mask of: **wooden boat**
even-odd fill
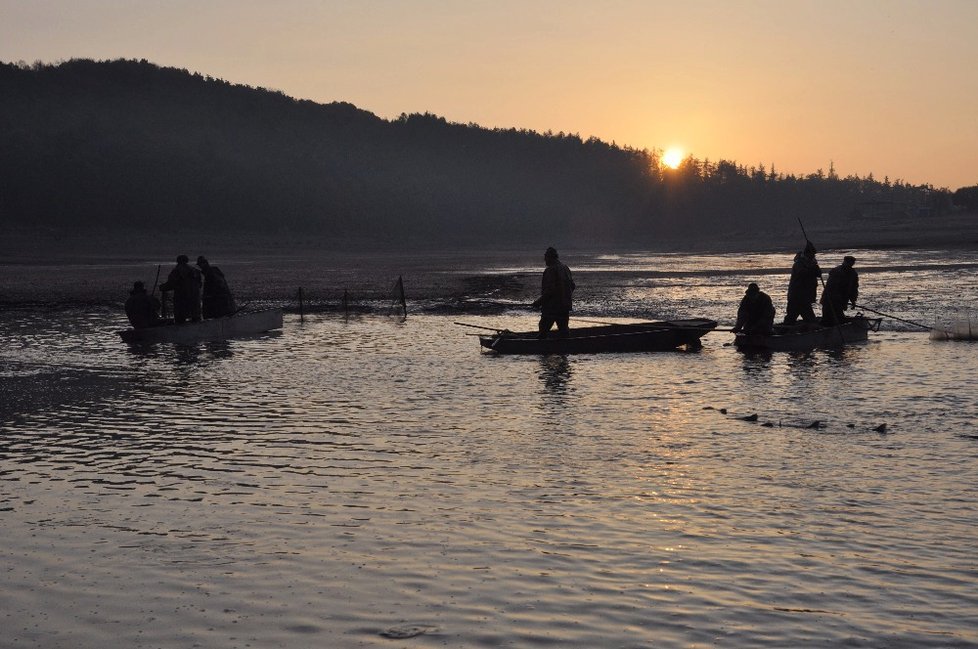
[[[283,313],[281,309],[267,310],[243,313],[239,313],[229,316],[179,324],[169,324],[146,328],[117,331],[124,342],[131,343],[160,343],[165,342],[186,345],[207,341],[218,341],[238,337],[254,335],[283,327]]]
[[[491,335],[479,335],[481,346],[499,354],[575,354],[637,352],[672,350],[680,347],[697,348],[701,346],[700,338],[717,326],[717,321],[698,318],[693,319],[633,324],[613,324],[571,329],[567,337],[559,337],[556,331],[551,331],[548,338],[538,339],[538,331],[526,332],[501,331]]]
[[[877,331],[882,318],[868,318],[858,315],[838,325],[830,326],[802,322],[794,325],[776,324],[772,335],[737,333],[734,343],[740,349],[756,350],[789,351],[807,351],[818,348],[837,348],[848,344],[868,341],[868,331]]]

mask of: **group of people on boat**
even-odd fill
[[[781,324],[796,325],[799,316],[804,323],[834,326],[846,321],[845,311],[849,307],[856,308],[859,285],[858,273],[854,267],[856,261],[853,256],[845,256],[842,263],[828,272],[828,279],[824,282],[821,299],[821,319],[816,316],[812,305],[816,300],[818,284],[822,279],[822,271],[816,260],[816,250],[811,242],[807,242],[805,249],[795,255],[788,286],[786,315]],[[738,308],[737,321],[732,331],[736,333],[769,335],[774,332],[775,309],[769,295],[761,291],[757,283],[750,283]]]
[[[179,255],[176,259],[176,265],[170,272],[165,282],[159,285],[164,302],[155,297],[155,291],[147,293],[144,282],[136,281],[125,304],[125,311],[132,326],[137,329],[171,323],[180,324],[188,321],[195,322],[208,318],[216,318],[234,314],[237,309],[233,296],[223,273],[217,266],[211,265],[204,256],[198,256],[195,267],[191,266],[187,255]],[[173,292],[173,316],[172,321],[163,314],[166,292]]]
[[[816,258],[816,249],[809,240],[803,250],[795,254],[787,292],[787,310],[782,325],[795,325],[800,317],[804,323],[833,326],[844,322],[847,307],[855,308],[858,297],[859,280],[854,257],[846,255],[841,264],[829,271],[828,278],[824,283],[821,299],[821,318],[816,316],[813,306],[823,274]],[[544,255],[545,266],[541,284],[541,296],[530,305],[541,310],[538,338],[548,338],[555,324],[558,336],[565,337],[569,334],[569,316],[572,306],[572,296],[576,287],[570,269],[560,260],[556,249],[549,246]],[[752,282],[748,286],[738,308],[737,319],[733,331],[748,334],[773,334],[776,311],[770,296],[761,290],[758,284]]]

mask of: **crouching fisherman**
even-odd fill
[[[734,333],[769,335],[773,333],[773,326],[775,314],[775,309],[769,295],[761,291],[756,283],[750,283],[739,305],[736,324],[733,329]]]
[[[163,324],[159,314],[161,304],[157,297],[147,294],[143,281],[136,281],[125,304],[125,312],[133,328],[138,329],[156,326]]]

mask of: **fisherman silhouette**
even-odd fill
[[[844,314],[848,304],[855,308],[858,297],[859,280],[857,272],[854,268],[855,258],[851,256],[844,256],[843,263],[830,270],[821,298],[822,310],[822,325],[834,325],[846,321]]]
[[[737,321],[733,329],[735,333],[742,332],[746,334],[758,334],[767,335],[773,333],[773,326],[775,311],[772,301],[769,295],[761,291],[756,283],[749,283],[738,309]]]
[[[541,296],[532,303],[532,307],[541,309],[541,317],[539,323],[539,338],[543,339],[548,337],[550,329],[556,324],[560,336],[566,337],[569,333],[569,313],[572,307],[572,294],[576,287],[570,269],[563,263],[559,261],[559,255],[555,248],[549,247],[546,251],[544,257],[546,267],[542,275]]]
[[[201,319],[200,291],[201,285],[201,272],[189,265],[189,258],[185,255],[180,255],[176,259],[177,265],[169,274],[166,282],[160,285],[161,291],[174,291],[173,301],[174,323],[180,324],[188,320],[197,321]]]

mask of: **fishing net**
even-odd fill
[[[969,313],[960,314],[949,324],[941,326],[935,326],[930,333],[931,340],[978,340],[978,321]]]

